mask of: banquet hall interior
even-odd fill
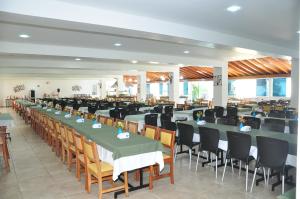
[[[298,145],[299,79],[300,0],[290,0],[282,2],[271,0],[258,1],[231,0],[151,1],[125,0],[0,0],[0,199],[27,199],[125,198],[164,199],[168,198],[205,199],[215,198],[284,199],[299,198],[300,188],[295,185],[300,178],[300,174],[296,171]]]

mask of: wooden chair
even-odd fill
[[[109,126],[113,126],[114,124],[114,119],[112,118],[108,118],[107,117],[106,122],[105,124]]]
[[[81,178],[81,173],[82,167],[84,170],[85,175],[86,173],[86,169],[84,157],[83,144],[84,140],[83,136],[75,132],[74,131],[73,137],[74,135],[74,139],[76,151],[76,176],[78,179],[79,182]]]
[[[60,154],[61,149],[60,151],[60,149],[62,144],[62,140],[60,130],[60,122],[56,121],[55,122],[55,126],[53,138],[52,143],[53,141],[53,147],[56,154],[58,157]]]
[[[101,199],[104,192],[105,193],[125,189],[125,193],[127,197],[128,195],[128,177],[127,172],[124,172],[124,184],[118,186],[114,183],[112,179],[113,171],[113,166],[105,162],[100,160],[96,145],[96,144],[97,143],[84,140],[84,156],[86,164],[87,169],[86,182],[87,188],[87,192],[90,193],[91,189],[91,184],[94,183],[98,183],[99,190],[98,193],[99,194],[98,198]],[[102,185],[103,181],[109,181],[112,185],[112,187],[105,189],[104,189]]]
[[[142,135],[146,137],[154,140],[157,139],[157,128],[156,126],[146,125],[145,124],[143,131],[142,130]]]
[[[61,142],[61,158],[64,163],[66,160],[66,156],[68,153],[68,144],[66,131],[66,127],[61,124],[60,126]]]
[[[9,153],[8,149],[6,136],[6,132],[2,132],[1,130],[0,135],[0,150],[2,153],[4,161],[4,167],[7,168],[8,171],[10,171],[9,160]]]
[[[98,120],[101,124],[106,124],[106,121],[108,117],[103,116],[99,115]]]
[[[120,123],[121,123],[123,127],[123,130],[126,130],[126,122],[125,121],[120,119],[116,119],[115,123],[114,124],[115,127],[117,127],[119,122]]]
[[[154,172],[158,175],[153,176],[153,168],[152,164],[150,167],[149,180],[149,189],[152,189],[153,187],[153,181],[159,179],[166,177],[170,177],[170,183],[173,184],[174,184],[174,149],[176,132],[164,129],[158,128],[158,136],[160,141],[163,145],[164,147],[168,149],[169,153],[163,153],[164,163],[170,165],[170,171],[169,173],[159,174],[159,170],[158,165],[155,165],[155,168],[156,172]]]
[[[74,139],[73,130],[67,127],[65,127],[66,136],[67,144],[67,155],[68,153],[67,157],[68,167],[69,171],[71,171],[71,167],[73,163],[76,163],[76,151]]]
[[[137,122],[127,121],[126,124],[126,129],[128,132],[137,134],[138,132],[138,123]]]

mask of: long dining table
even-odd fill
[[[88,139],[93,141],[97,144],[97,148],[99,153],[100,159],[111,164],[114,168],[113,173],[113,180],[116,180],[121,173],[125,171],[129,171],[137,169],[156,164],[156,163],[160,165],[160,170],[164,169],[163,153],[162,153],[164,149],[162,144],[158,141],[152,140],[143,136],[137,134],[131,133],[129,139],[121,139],[117,138],[117,128],[109,126],[102,124],[100,128],[92,128],[94,121],[87,119],[82,123],[77,123],[75,115],[68,118],[64,116],[69,113],[65,112],[59,112],[54,109],[45,109],[38,107],[30,107],[53,119],[60,122],[65,125],[73,129],[84,136]]]
[[[180,123],[183,123],[188,124],[193,126],[194,128],[194,141],[198,142],[200,141],[199,128],[200,127],[206,127],[216,129],[218,129],[220,134],[219,147],[221,149],[224,151],[227,151],[228,145],[227,137],[226,132],[228,131],[232,131],[238,133],[243,133],[248,134],[251,136],[252,140],[252,145],[250,151],[250,155],[254,157],[256,160],[257,156],[256,137],[259,136],[263,136],[287,141],[289,143],[289,147],[288,156],[286,162],[287,165],[290,165],[296,167],[297,151],[297,134],[281,133],[277,132],[263,129],[253,129],[249,132],[242,132],[240,131],[238,126],[224,125],[223,124],[207,123],[203,125],[199,125],[194,121],[184,121]]]

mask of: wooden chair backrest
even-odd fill
[[[138,132],[138,123],[137,122],[127,121],[127,126],[126,124],[127,128],[126,129],[128,132],[137,134]]]

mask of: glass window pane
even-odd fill
[[[159,95],[163,95],[163,83],[159,83]]]
[[[273,96],[286,96],[286,78],[274,78],[273,81]]]
[[[186,80],[185,79],[183,87],[184,95],[188,95],[188,81]]]
[[[235,95],[235,91],[234,84],[235,80],[228,80],[228,96],[234,96]]]
[[[256,82],[256,96],[267,96],[268,90],[267,83],[267,79],[257,79]]]

